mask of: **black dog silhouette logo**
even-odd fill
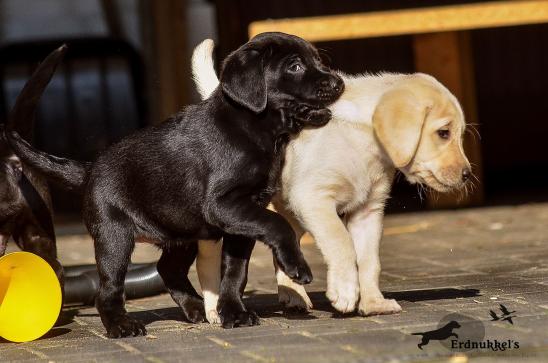
[[[423,340],[418,344],[418,348],[422,350],[422,347],[430,342],[430,340],[445,340],[451,337],[460,338],[453,330],[462,327],[457,321],[452,320],[440,328],[438,329],[424,332],[412,333],[412,335],[421,335]]]
[[[412,333],[412,335],[421,336],[421,340],[417,345],[419,349],[423,350],[423,347],[427,345],[432,341],[439,341],[441,345],[452,351],[463,352],[473,349],[471,344],[465,342],[482,342],[485,336],[485,327],[481,321],[458,313],[452,313],[442,318],[436,329],[420,332]]]

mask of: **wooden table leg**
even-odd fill
[[[478,124],[476,103],[474,70],[469,32],[446,32],[415,35],[413,39],[416,71],[430,74],[435,77],[453,92],[462,105],[467,122],[471,124]],[[482,203],[484,197],[482,181],[481,147],[478,135],[467,131],[464,142],[464,146],[466,154],[473,166],[473,174],[478,178],[474,182],[475,186],[474,190],[463,198],[459,193],[429,195],[428,200],[429,207],[444,207],[448,208],[458,206],[477,205]]]
[[[140,0],[140,16],[143,27],[143,44],[148,80],[149,98],[151,113],[150,118],[152,123],[161,122],[179,110],[190,101],[189,91],[191,86],[189,56],[185,54],[186,36],[186,0]]]

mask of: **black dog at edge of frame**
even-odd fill
[[[3,131],[4,125],[0,123],[0,257],[4,255],[9,238],[12,238],[21,250],[34,253],[46,260],[54,270],[62,286],[64,279],[63,268],[57,259],[56,241],[53,225],[53,213],[48,185],[44,177],[28,164],[21,161],[10,147]],[[30,141],[33,133],[35,117],[40,98],[66,51],[64,45],[48,55],[38,66],[17,97],[14,105],[8,116],[7,122],[24,138]]]
[[[144,324],[128,315],[124,307],[123,281],[136,238],[151,240],[163,250],[157,266],[158,271],[171,295],[189,321],[204,321],[203,302],[188,280],[187,273],[197,254],[197,239],[223,239],[222,277],[218,310],[224,327],[259,324],[257,314],[246,309],[241,296],[247,280],[248,262],[256,239],[271,247],[275,258],[284,272],[299,283],[310,283],[312,274],[301,252],[292,228],[283,217],[265,208],[275,191],[282,165],[285,146],[291,134],[296,134],[304,127],[325,125],[332,115],[326,107],[341,95],[344,87],[342,79],[322,64],[317,51],[311,44],[297,37],[281,33],[264,33],[257,36],[227,57],[222,68],[220,87],[206,100],[197,105],[189,106],[161,124],[141,130],[105,150],[94,163],[83,163],[54,157],[34,149],[14,132],[7,132],[9,143],[20,158],[37,169],[50,180],[55,181],[66,188],[84,193],[84,221],[94,240],[100,281],[96,304],[108,336],[113,338],[146,334]]]

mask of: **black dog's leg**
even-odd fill
[[[202,299],[195,290],[188,278],[188,272],[197,255],[198,250],[197,241],[192,243],[168,245],[163,247],[162,255],[158,262],[157,267],[158,271],[164,282],[175,303],[180,306],[186,319],[193,323],[203,322],[205,318],[204,304]]]
[[[94,237],[96,258],[100,281],[99,288],[96,298],[96,305],[103,323],[107,331],[107,336],[111,338],[118,338],[128,336],[146,335],[146,329],[141,322],[128,316],[127,312],[124,307],[124,281],[134,244],[133,232],[129,230],[127,225],[120,220],[121,215],[117,218],[110,218],[89,229]]]
[[[429,342],[429,338],[425,336],[423,336],[421,341],[418,345],[418,348],[422,350],[422,347],[428,344]]]
[[[10,236],[6,234],[1,234],[0,232],[0,257],[2,257],[5,253],[7,247],[7,243]]]
[[[239,326],[250,326],[259,324],[259,318],[255,312],[247,310],[242,300],[242,296],[247,282],[247,277],[249,262],[253,248],[255,244],[255,240],[239,236],[225,235],[223,239],[222,276],[218,305],[217,307],[223,328],[231,328]]]
[[[39,228],[32,224],[27,224],[16,238],[17,245],[24,251],[33,253],[43,258],[52,268],[55,272],[60,283],[62,291],[64,286],[64,270],[57,258],[56,241],[48,236]]]
[[[246,201],[231,195],[218,199],[214,207],[208,211],[211,224],[220,226],[229,234],[243,236],[253,240],[259,240],[270,246],[277,261],[284,272],[297,283],[306,284],[312,282],[312,273],[299,247],[295,233],[290,225],[283,217],[276,213],[261,207],[251,201]]]

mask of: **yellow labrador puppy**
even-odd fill
[[[426,74],[386,74],[377,75],[343,76],[346,87],[342,97],[331,108],[334,119],[323,128],[304,131],[288,144],[282,176],[281,188],[273,202],[275,209],[289,220],[299,237],[307,231],[311,233],[322,253],[328,266],[327,296],[334,308],[343,313],[355,311],[357,305],[359,314],[365,315],[398,313],[402,309],[395,300],[385,299],[379,288],[379,244],[382,236],[384,208],[396,170],[402,172],[410,183],[419,183],[441,192],[462,188],[471,175],[470,164],[463,151],[464,115],[457,99],[436,79]],[[196,48],[193,60],[193,73],[201,94],[205,99],[217,87],[218,81],[214,71],[211,55],[213,43],[207,40]],[[310,309],[312,304],[303,287],[292,282],[281,270],[277,269],[279,300],[291,308]],[[208,275],[218,276],[220,246],[214,247],[208,242],[207,254],[198,255],[198,261],[204,257],[213,259],[213,263],[199,262]],[[205,303],[209,322],[216,322],[214,284],[200,279],[206,288]]]

